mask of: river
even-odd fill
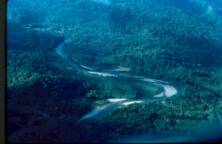
[[[112,70],[108,71],[107,70],[101,71],[96,71],[92,68],[90,66],[86,66],[79,63],[75,60],[71,59],[68,54],[64,51],[64,46],[66,43],[70,43],[72,41],[71,38],[66,38],[60,45],[55,48],[55,51],[59,57],[63,59],[69,63],[73,68],[73,69],[83,73],[86,73],[90,75],[95,75],[95,76],[107,78],[107,77],[112,78],[131,78],[139,80],[149,84],[151,84],[157,87],[161,87],[162,88],[161,92],[155,95],[153,95],[153,98],[162,98],[164,97],[169,98],[174,96],[177,95],[178,91],[175,87],[171,85],[167,82],[160,80],[159,80],[148,78],[141,76],[135,76],[128,74],[129,68],[124,68],[127,71],[122,72],[123,69],[121,66],[118,66]],[[121,97],[117,98],[111,98],[107,99],[108,103],[101,106],[99,106],[95,108],[91,111],[83,116],[79,121],[81,121],[95,117],[101,117],[110,112],[118,108],[120,108],[135,104],[141,104],[147,101],[145,100],[147,99],[129,99]]]

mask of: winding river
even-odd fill
[[[96,71],[92,68],[81,64],[69,57],[69,56],[64,50],[64,44],[69,43],[73,40],[70,38],[66,38],[60,45],[55,48],[55,51],[57,55],[68,62],[73,68],[75,70],[79,72],[86,73],[90,75],[93,75],[106,78],[106,77],[113,78],[132,78],[146,83],[151,84],[157,87],[159,87],[163,90],[161,92],[155,95],[153,95],[153,98],[162,98],[164,97],[169,98],[174,96],[177,95],[178,91],[175,87],[171,85],[167,82],[160,80],[152,79],[141,76],[134,76],[127,73],[128,70],[129,72],[129,68],[118,67],[112,70],[108,71],[107,70],[101,71]],[[118,108],[120,108],[128,106],[134,104],[140,104],[145,102],[147,100],[143,99],[139,99],[133,100],[121,97],[117,98],[111,98],[107,99],[108,103],[97,107],[90,112],[83,116],[79,121],[82,121],[86,119],[103,116],[108,113]]]
[[[87,76],[91,76],[106,79],[115,79],[119,80],[122,85],[121,79],[126,79],[130,81],[136,80],[141,82],[146,85],[151,85],[160,89],[159,93],[151,95],[151,99],[143,98],[137,98],[133,99],[127,98],[123,96],[118,97],[105,99],[106,103],[96,107],[81,117],[79,118],[78,122],[83,123],[87,120],[91,120],[101,118],[112,112],[113,110],[130,106],[137,104],[138,105],[154,101],[158,101],[178,95],[179,90],[168,82],[160,80],[129,74],[130,68],[127,68],[119,66],[110,70],[105,69],[103,70],[98,70],[89,66],[84,65],[80,63],[76,60],[69,56],[69,54],[65,52],[64,47],[67,44],[72,42],[72,38],[67,37],[53,50],[58,56],[60,58],[67,62],[72,68],[75,72],[83,74]],[[165,142],[167,141],[172,142],[191,141],[191,142],[199,140],[199,136],[189,136],[191,135],[186,136],[182,135],[173,137],[175,136],[168,135],[158,136],[147,134],[140,135],[136,135],[121,137],[117,139],[111,140],[114,142]],[[220,93],[217,92],[203,85],[193,82],[186,82],[180,81],[181,83],[201,88],[201,89],[205,90],[218,97],[221,97]],[[205,138],[209,138],[207,137],[204,135]]]

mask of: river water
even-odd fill
[[[86,66],[79,63],[75,60],[71,59],[68,54],[64,51],[64,46],[66,43],[70,43],[72,41],[70,38],[66,38],[60,45],[55,48],[55,52],[56,52],[58,56],[65,60],[72,66],[74,70],[80,71],[80,72],[89,74],[90,75],[94,75],[99,77],[110,78],[129,78],[138,80],[144,82],[148,84],[151,84],[157,87],[161,87],[162,91],[159,93],[155,95],[153,95],[153,98],[164,98],[162,97],[168,98],[172,97],[176,95],[177,95],[178,91],[175,87],[171,85],[167,82],[160,80],[159,80],[148,78],[141,76],[135,76],[131,75],[126,72],[122,73],[121,68],[118,72],[118,70],[120,66],[118,66],[112,70],[108,71],[107,70],[101,71],[96,71],[92,68],[90,66]],[[90,112],[84,115],[79,121],[83,121],[83,120],[92,118],[97,117],[101,117],[110,112],[118,108],[120,108],[135,104],[141,104],[147,101],[145,100],[147,99],[129,99],[122,97],[118,97],[120,98],[111,98],[107,99],[108,103],[101,106],[99,106],[95,108]],[[129,68],[126,69],[129,70]]]

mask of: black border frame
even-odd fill
[[[7,56],[6,49],[7,45],[6,38],[7,37],[6,34],[7,27],[6,20],[6,13],[7,11],[6,0],[1,0],[0,3],[0,116],[1,114],[0,123],[0,143],[3,144],[6,142],[6,105],[7,107],[6,94],[7,88],[6,81],[7,83],[6,68],[7,63],[6,54]]]

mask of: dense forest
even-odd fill
[[[8,45],[8,129],[8,134],[10,142],[97,142],[118,141],[126,137],[137,135],[162,136],[189,136],[198,135],[207,129],[221,126],[222,122],[222,29],[222,2],[218,0],[137,0],[49,0],[42,1],[18,0],[8,0],[8,23],[7,27]],[[134,104],[115,109],[105,115],[79,121],[86,114],[98,107],[108,104],[108,99],[118,97],[136,100],[146,99],[143,103]],[[127,75],[145,77],[165,81],[177,88],[178,92],[175,96],[154,99],[153,96],[161,92],[163,88],[152,83],[146,83]],[[112,75],[102,77],[88,74],[94,70],[105,72],[111,71],[118,66],[125,69],[122,78],[116,78]],[[63,59],[56,54],[55,48],[62,44],[64,48],[64,53],[68,54],[67,59]],[[87,71],[77,70],[72,66],[78,61]],[[70,42],[64,43],[66,38],[71,38]]]

